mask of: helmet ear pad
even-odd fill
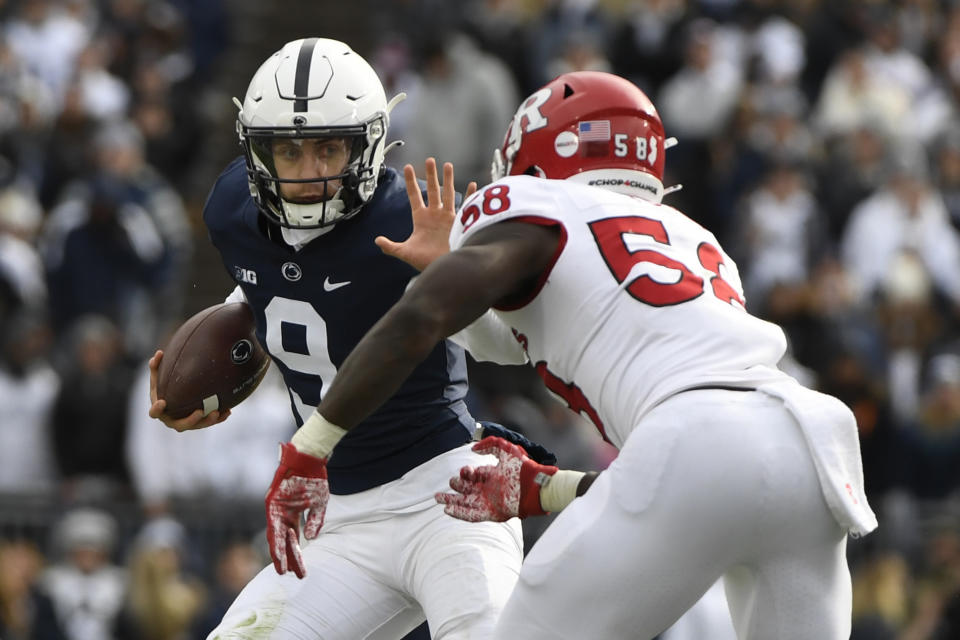
[[[665,140],[662,122],[653,104],[642,90],[626,79],[605,72],[574,72],[561,75],[529,96],[519,107],[506,132],[501,148],[496,150],[492,170],[493,180],[508,175],[526,174],[555,179],[571,179],[612,189],[659,202],[663,194],[664,149]]]
[[[263,63],[252,78],[238,115],[237,130],[244,151],[251,194],[261,211],[279,225],[294,228],[314,228],[327,227],[356,214],[373,197],[381,171],[389,122],[389,109],[380,80],[370,65],[343,42],[320,38],[306,38],[287,43]],[[338,182],[336,190],[323,184],[323,193],[334,193],[323,201],[309,204],[290,202],[281,196],[281,183],[304,182],[279,176],[272,160],[271,142],[280,138],[305,139],[329,138],[346,139],[349,143],[349,160],[342,171],[309,182]]]

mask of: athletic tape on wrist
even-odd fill
[[[299,452],[322,458],[327,458],[334,447],[347,432],[341,428],[327,420],[315,410],[291,438],[291,442]]]
[[[540,502],[543,510],[549,513],[561,511],[572,502],[575,497],[580,480],[584,477],[585,473],[571,470],[559,470],[548,479],[545,485],[540,488]]]

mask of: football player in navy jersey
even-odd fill
[[[268,540],[273,561],[244,589],[209,638],[400,638],[426,620],[433,638],[487,638],[515,582],[523,556],[519,521],[468,523],[447,517],[433,497],[462,466],[493,460],[472,452],[470,443],[477,424],[464,403],[467,381],[464,348],[443,340],[383,406],[336,443],[312,438],[303,426],[281,448],[280,465],[266,498]],[[282,373],[298,425],[316,423],[316,408],[346,356],[376,321],[401,297],[417,270],[398,258],[415,254],[420,230],[431,226],[421,215],[414,230],[404,177],[383,164],[390,112],[403,94],[388,102],[375,71],[343,42],[310,37],[288,43],[268,59],[253,76],[239,113],[237,127],[244,153],[220,175],[205,205],[203,221],[237,287],[227,301],[245,300],[255,312],[258,338]],[[458,338],[480,359],[525,361],[525,355],[504,327],[481,320]],[[156,374],[163,352],[151,358],[151,415],[179,431],[210,426],[227,418],[229,411],[175,420],[164,414],[165,401],[156,397]],[[444,166],[444,186],[425,194],[452,215],[456,202],[452,166]],[[430,184],[439,185],[435,162],[427,162]],[[306,520],[301,549],[300,512],[315,505]]]

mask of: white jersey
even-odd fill
[[[756,387],[788,377],[776,368],[787,347],[782,329],[747,313],[744,308],[742,286],[735,264],[721,249],[714,235],[672,207],[577,183],[511,175],[480,190],[464,204],[451,231],[450,249],[456,249],[482,228],[510,219],[561,226],[561,248],[538,291],[520,306],[496,311],[511,328],[549,389],[566,400],[571,408],[591,419],[605,437],[619,448],[647,412],[666,398],[682,390],[704,386]]]

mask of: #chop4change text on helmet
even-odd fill
[[[242,104],[234,99],[239,109],[237,131],[244,150],[251,194],[263,213],[283,227],[306,229],[328,227],[357,213],[374,194],[384,158],[390,109],[406,96],[400,93],[388,105],[380,79],[367,62],[343,42],[321,38],[308,38],[289,42],[265,61],[253,76]],[[312,163],[312,171],[291,174],[285,165]],[[284,197],[282,190],[302,195]]]
[[[531,95],[523,102],[510,123],[501,149],[495,150],[491,176],[494,181],[506,175],[525,174],[554,179],[569,179],[660,202],[665,192],[663,185],[664,149],[675,144],[675,139],[665,139],[662,122],[653,104],[645,94],[630,81],[608,72],[569,72],[559,76]]]

